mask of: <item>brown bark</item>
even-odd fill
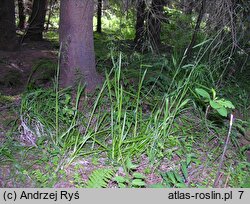
[[[102,32],[102,0],[98,0],[98,4],[97,15],[97,32],[100,33]]]
[[[143,41],[144,36],[145,28],[144,28],[145,14],[146,5],[145,0],[138,0],[136,8],[137,12],[136,25],[136,30],[134,42],[136,43],[136,46],[140,51],[143,45],[144,39]]]
[[[148,19],[148,37],[150,44],[152,48],[157,53],[161,44],[161,40],[160,36],[161,32],[161,23],[163,20],[164,19],[163,14],[163,7],[165,3],[165,1],[163,0],[152,0],[151,7]]]
[[[16,27],[15,22],[15,7],[14,0],[0,0],[0,49],[2,50],[14,51],[17,47]]]
[[[25,8],[24,5],[24,1],[22,0],[18,0],[18,11],[19,21],[18,28],[22,30],[23,28],[24,30],[25,24],[26,17],[24,12]]]
[[[198,3],[193,1],[195,0],[185,0],[183,1],[182,2],[183,8],[183,12],[188,15],[191,15],[193,11],[195,4],[196,3]]]
[[[35,41],[39,41],[43,39],[43,34],[45,21],[47,6],[47,0],[34,0],[33,3],[32,11],[31,15],[29,19],[29,25],[26,36],[25,37],[31,40]]]
[[[61,0],[60,15],[60,29],[61,58],[60,66],[61,70],[60,77],[60,84],[64,87],[73,86],[79,81],[86,84],[86,91],[89,92],[93,91],[96,86],[101,83],[101,79],[100,75],[96,72],[95,57],[94,49],[93,32],[93,24],[94,2],[93,0],[73,0],[75,1],[67,0]]]

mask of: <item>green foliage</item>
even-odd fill
[[[245,179],[242,185],[240,186],[243,188],[250,188],[250,175],[248,175]]]
[[[187,187],[185,183],[183,178],[179,175],[179,173],[173,170],[165,173],[161,173],[162,179],[163,177],[164,185],[168,188],[172,187],[179,188],[185,188]]]
[[[131,188],[129,187],[135,188],[139,188],[146,187],[146,185],[145,181],[144,181],[146,177],[142,174],[138,172],[134,172],[134,173],[131,174],[133,175],[121,176],[116,176],[113,180],[117,182],[119,188]]]
[[[245,162],[241,162],[235,167],[237,168],[231,169],[232,176],[231,174],[230,186],[234,186],[245,187],[249,188],[250,184],[250,175],[249,173],[250,163]]]
[[[164,35],[162,36],[162,40],[174,48],[174,50],[178,52],[178,53],[183,51],[187,46],[190,41],[192,33],[192,29],[194,22],[190,15],[182,15],[180,10],[173,8],[167,8],[167,12],[169,16],[168,21],[168,22],[169,23],[163,24],[163,31]],[[185,35],[182,34],[185,33]]]
[[[127,171],[130,171],[135,169],[139,166],[137,165],[132,163],[131,159],[129,158],[127,158],[125,168],[129,170]]]
[[[235,109],[235,108],[231,101],[230,101],[223,99],[218,99],[220,98],[216,97],[216,93],[214,89],[211,89],[212,93],[212,98],[208,92],[201,88],[196,88],[195,90],[198,95],[202,96],[205,103],[210,103],[208,104],[222,116],[225,117],[229,114],[228,113],[227,109]]]
[[[181,162],[181,168],[185,181],[188,177],[188,167],[187,169],[188,165],[188,162]]]
[[[12,162],[16,162],[16,161],[10,148],[5,144],[2,145],[1,143],[0,152],[0,160],[2,164],[5,162],[11,161]]]
[[[43,187],[47,186],[48,182],[48,180],[50,176],[48,177],[49,176],[43,173],[39,170],[35,170],[33,173],[33,175],[38,183],[40,183],[37,185],[41,185],[39,186]]]
[[[74,180],[74,184],[76,188],[81,188],[85,187],[85,185],[82,178],[81,174],[77,173],[75,173],[73,178]]]
[[[165,182],[154,187],[185,187],[185,181],[188,177],[188,169],[191,162],[199,165],[198,159],[190,153],[194,152],[193,147],[202,141],[203,128],[200,124],[194,128],[192,118],[195,120],[195,113],[190,116],[191,98],[189,90],[193,90],[196,85],[196,80],[203,81],[203,78],[199,78],[203,70],[209,67],[194,64],[182,65],[182,59],[173,56],[172,61],[164,60],[163,56],[153,59],[146,59],[141,56],[134,55],[130,58],[124,53],[115,53],[112,57],[114,68],[107,74],[102,88],[92,96],[95,100],[90,107],[87,101],[82,102],[81,107],[88,107],[88,114],[79,110],[79,105],[83,89],[80,85],[74,95],[70,89],[59,90],[57,80],[53,89],[31,89],[23,94],[20,118],[35,136],[37,147],[44,150],[49,155],[48,160],[40,159],[41,164],[49,161],[53,163],[53,169],[57,171],[66,164],[70,164],[76,158],[88,154],[107,152],[109,158],[115,164],[122,165],[128,175],[114,179],[120,187],[146,187],[145,176],[136,170],[138,165],[133,163],[131,159],[144,153],[149,157],[152,164],[157,166],[165,158],[172,159],[176,154],[182,159],[184,155],[188,155],[180,164],[180,172],[172,171],[162,174]],[[210,106],[216,111],[220,108],[230,109],[234,108],[231,102],[217,97],[214,90],[210,92],[203,88],[199,88],[194,91],[205,104]],[[105,187],[112,178],[113,174],[106,172],[93,173],[87,185],[95,187]],[[51,186],[58,177],[54,176],[52,181],[40,172],[30,173],[39,186]],[[82,187],[86,186],[79,173],[75,173],[73,177],[75,186]],[[132,71],[127,66],[128,62],[123,62],[123,55],[125,60],[131,60],[139,68]],[[8,153],[7,149],[2,147],[1,151],[13,158],[12,153]],[[185,121],[185,114],[188,115]]]
[[[41,169],[37,169],[32,171],[30,176],[33,178],[37,185],[37,186],[42,188],[49,187],[53,187],[58,178],[56,173],[51,171],[52,172],[47,172],[45,173],[40,170]],[[28,175],[30,174],[26,171],[23,173]]]
[[[61,151],[57,151],[57,156],[61,155],[62,158],[65,153],[67,155],[69,151],[76,149],[77,145],[81,144],[82,140],[79,140],[79,130],[75,129],[78,118],[78,106],[81,93],[83,89],[79,86],[77,91],[75,104],[73,105],[70,97],[69,90],[63,90],[59,92],[49,89],[39,89],[28,92],[23,95],[21,109],[20,118],[22,122],[20,129],[23,135],[26,136],[28,130],[33,136],[34,141],[46,142],[48,139]],[[73,150],[72,154],[73,156],[75,152]],[[42,143],[39,145],[43,145]]]
[[[93,171],[89,177],[89,179],[86,185],[86,188],[103,188],[107,187],[108,183],[111,179],[114,173],[115,172],[111,169],[97,169]]]
[[[9,141],[1,140],[0,151],[0,163],[12,163],[16,170],[34,181],[38,187],[52,187],[60,177],[66,179],[66,175],[60,169],[65,168],[78,157],[105,152],[114,166],[123,166],[126,176],[118,176],[113,179],[120,188],[127,187],[146,187],[146,175],[152,173],[151,165],[157,168],[164,159],[171,161],[177,155],[180,159],[180,169],[162,173],[163,183],[149,186],[153,188],[172,187],[186,187],[185,183],[190,175],[188,171],[191,163],[197,166],[201,165],[202,155],[207,154],[206,166],[213,168],[217,165],[216,158],[220,153],[220,146],[213,148],[211,144],[223,145],[223,140],[219,135],[224,135],[226,131],[225,127],[215,127],[212,122],[207,124],[211,131],[204,130],[203,119],[196,117],[196,111],[192,106],[192,97],[189,91],[194,90],[200,103],[209,107],[221,116],[227,116],[228,111],[237,107],[244,116],[244,120],[236,119],[232,132],[231,140],[234,146],[241,146],[239,132],[246,135],[248,128],[247,120],[249,116],[249,86],[248,73],[240,74],[238,80],[232,81],[230,88],[224,78],[228,66],[237,67],[237,60],[241,62],[244,57],[240,52],[233,56],[229,55],[231,47],[230,43],[219,47],[217,36],[221,37],[220,33],[216,33],[217,37],[205,37],[205,33],[200,29],[196,41],[197,45],[193,46],[193,55],[186,59],[183,53],[191,39],[196,20],[196,15],[186,15],[172,2],[171,8],[163,7],[167,15],[167,22],[162,23],[162,36],[163,52],[156,55],[134,51],[134,13],[131,9],[126,13],[121,11],[121,1],[111,1],[112,8],[105,10],[102,20],[104,33],[100,34],[94,33],[98,70],[106,70],[106,79],[101,89],[92,95],[87,95],[83,98],[83,87],[79,86],[75,92],[68,89],[60,90],[58,81],[59,69],[53,61],[45,59],[39,61],[34,65],[29,78],[28,90],[22,94],[22,98],[19,122],[20,127],[10,133],[11,137]],[[77,168],[73,176],[73,182],[76,187],[107,187],[108,182],[112,180],[115,171],[108,169],[100,169],[93,171],[86,185],[83,180]],[[234,163],[230,168],[230,177],[229,181],[231,187],[249,187],[249,177],[247,173],[249,165],[241,161],[246,159],[241,155],[237,157],[238,166]],[[34,147],[20,147],[15,136],[29,134],[34,138]],[[146,167],[143,174],[136,169],[140,166],[131,159],[137,158],[144,153],[150,160],[150,167]],[[15,71],[8,74],[5,82],[0,82],[8,86],[20,84],[20,74]],[[31,165],[22,165],[28,160],[24,155],[19,162],[18,153],[23,155],[30,154],[38,156],[33,162],[41,167],[35,170]],[[191,183],[190,187],[209,186],[209,178],[214,176],[214,171],[208,172],[209,176],[199,183]],[[45,89],[40,87],[56,74],[53,88]],[[58,33],[50,30],[44,35],[51,40],[58,41]],[[0,105],[11,104],[13,100],[0,94]],[[58,27],[58,12],[52,16],[51,27]],[[244,78],[247,83],[243,91],[235,82]],[[203,87],[224,87],[219,94],[214,90]],[[229,166],[232,155],[228,154],[225,169]],[[92,163],[99,165],[97,157],[92,158]],[[244,145],[240,152],[245,152],[248,147]],[[196,88],[200,84],[204,84],[201,88]],[[193,103],[195,108],[199,103]],[[221,97],[227,98],[231,100],[226,100]],[[58,47],[59,43],[55,42]]]
[[[135,38],[134,37],[135,31],[134,27],[133,14],[133,13],[128,11],[127,14],[128,15],[121,15],[121,8],[118,7],[114,8],[112,9],[114,10],[106,10],[103,16],[102,17],[102,29],[104,33],[113,34],[115,33],[117,35],[114,35],[115,38],[121,40],[126,39],[126,40]],[[94,30],[95,30],[97,23],[97,19],[98,18],[94,17]]]
[[[136,171],[136,168],[139,166],[132,162],[130,158],[127,158],[126,162],[124,166],[124,168],[126,171],[126,175],[124,176],[116,176],[114,179],[114,180],[118,185],[119,188],[126,188],[130,187],[137,188],[146,187],[146,185],[145,181],[146,177],[145,175],[141,173]]]
[[[15,97],[13,96],[4,95],[0,93],[0,105],[6,105],[10,103],[15,101]]]

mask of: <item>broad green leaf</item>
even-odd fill
[[[150,188],[165,188],[167,187],[162,184],[158,183],[157,184],[153,184],[148,187]]]
[[[216,109],[220,115],[226,117],[227,115],[227,111],[225,107],[220,107],[222,108]]]
[[[227,108],[234,109],[235,109],[235,107],[232,103],[232,102],[227,100],[221,99],[222,100],[218,100],[218,104],[219,103],[223,106]]]
[[[140,179],[145,179],[146,178],[143,174],[136,172],[134,173],[133,174],[133,178]]]
[[[209,101],[211,102],[209,102],[211,107],[214,109],[218,109],[222,107],[223,106],[216,101],[212,100]]]
[[[184,178],[187,179],[188,175],[187,164],[184,162],[181,163],[181,168]]]
[[[141,186],[139,187],[144,186],[147,184],[145,182],[140,179],[136,179],[132,180],[132,186]]]
[[[186,183],[180,183],[176,184],[176,187],[179,188],[186,188],[188,187],[184,184]]]
[[[208,92],[203,89],[199,88],[197,88],[195,89],[196,93],[205,98],[210,100],[210,96]]]
[[[126,167],[129,169],[135,169],[139,166],[137,165],[133,164],[130,158],[128,158],[126,163]]]
[[[126,188],[126,185],[123,183],[118,183],[118,187],[121,188]]]
[[[225,101],[226,105],[225,103],[225,107],[232,109],[235,109],[235,107],[232,103],[231,101]]]
[[[118,183],[125,183],[126,181],[127,180],[123,177],[121,176],[117,176],[113,179]]]
[[[202,164],[201,163],[201,160],[196,158],[193,158],[193,162],[198,165]]]

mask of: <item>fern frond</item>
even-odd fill
[[[97,169],[92,172],[86,185],[86,188],[103,188],[107,187],[108,183],[111,179],[113,177],[114,171],[111,169]]]

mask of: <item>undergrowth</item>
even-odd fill
[[[34,66],[29,79],[28,89],[21,96],[21,107],[18,111],[19,118],[12,124],[13,128],[8,132],[6,141],[1,141],[0,154],[1,166],[13,164],[12,176],[18,182],[28,180],[30,186],[43,187],[54,187],[59,180],[67,182],[66,170],[73,168],[74,174],[71,179],[71,184],[77,187],[107,187],[112,184],[118,187],[150,187],[154,188],[177,187],[211,187],[215,178],[219,160],[223,150],[229,126],[228,114],[235,105],[234,115],[237,110],[243,113],[243,117],[236,116],[230,137],[231,142],[227,150],[227,156],[222,173],[221,186],[240,187],[249,186],[249,164],[246,160],[245,152],[250,148],[240,143],[250,129],[249,122],[249,94],[235,85],[233,80],[228,82],[223,80],[224,56],[228,48],[224,50],[219,56],[213,56],[209,51],[216,41],[216,37],[212,39],[204,40],[194,47],[197,51],[191,59],[186,59],[182,52],[184,43],[176,40],[172,42],[174,49],[171,57],[167,54],[154,55],[146,53],[131,52],[129,45],[122,43],[121,39],[129,39],[133,32],[131,31],[115,38],[110,33],[101,35],[95,34],[99,70],[105,68],[105,81],[100,89],[91,95],[84,94],[84,86],[80,85],[74,89],[60,89],[58,81],[59,67],[51,61],[41,60]],[[50,88],[44,88],[36,85],[32,77],[40,68],[44,75],[40,80],[51,79],[51,72],[57,72],[54,81],[54,86]],[[90,158],[97,168],[89,173],[88,181],[82,179],[82,174],[87,171],[81,163],[74,164],[84,158]],[[155,174],[160,178],[155,185],[147,184],[147,176]],[[106,168],[98,164],[99,159],[103,153],[107,159]],[[142,155],[149,160],[142,170]],[[10,98],[0,95],[0,105]],[[113,48],[107,53],[107,45]],[[123,46],[123,52],[120,52],[119,46]],[[171,22],[168,26],[174,26],[175,22]],[[166,35],[174,35],[174,32]],[[183,34],[178,31],[178,35]]]

